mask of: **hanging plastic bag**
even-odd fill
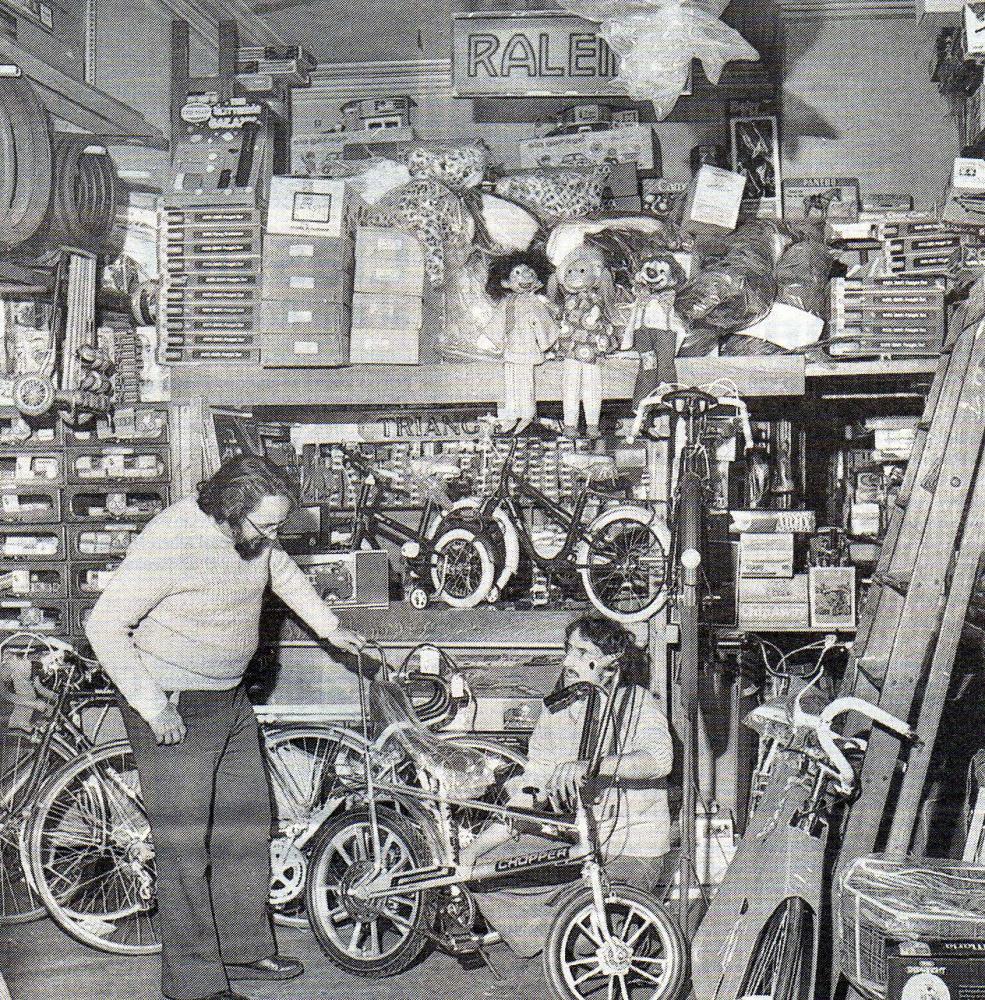
[[[728,3],[721,0],[562,0],[561,7],[571,13],[600,24],[600,35],[621,59],[615,82],[621,85],[633,99],[652,101],[658,121],[666,117],[685,88],[693,59],[699,59],[709,82],[717,84],[726,63],[733,60],[759,60],[759,54],[738,32],[719,19]]]
[[[473,253],[465,264],[450,271],[446,285],[445,323],[436,345],[443,361],[460,361],[501,357],[505,327],[503,313],[486,293],[488,270],[482,253]]]

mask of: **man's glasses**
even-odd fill
[[[271,524],[258,524],[251,519],[248,515],[244,515],[243,519],[260,535],[271,540],[276,538],[278,533],[285,523],[285,521],[281,521]]]

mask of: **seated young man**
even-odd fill
[[[600,776],[607,785],[595,809],[609,878],[649,890],[660,873],[663,855],[669,850],[669,813],[665,780],[672,767],[673,751],[667,720],[656,699],[632,676],[634,663],[642,659],[631,635],[618,622],[587,615],[569,625],[561,682],[566,687],[585,680],[606,686],[618,666],[622,669],[613,714],[615,726],[601,760]],[[588,760],[578,759],[587,704],[583,698],[553,714],[544,710],[532,734],[526,769],[509,783],[510,805],[531,806],[529,787],[536,789],[535,799],[563,808],[573,805],[575,793],[588,768]],[[476,900],[488,924],[522,957],[531,957],[543,948],[559,889],[559,877],[568,881],[578,874],[570,868],[563,872],[549,869],[531,872],[538,884],[477,894]],[[510,826],[497,822],[484,829],[462,853],[462,863],[488,862],[533,852],[556,843],[531,834],[515,835]]]

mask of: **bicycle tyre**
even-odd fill
[[[688,972],[688,946],[684,935],[663,905],[643,890],[621,884],[612,884],[605,896],[606,918],[611,934],[625,949],[619,962],[608,957],[598,936],[593,889],[588,885],[575,891],[557,913],[550,926],[543,954],[544,970],[553,995],[561,1000],[585,1000],[602,996],[651,1000],[674,1000],[685,986]]]
[[[313,851],[307,890],[307,908],[311,925],[320,946],[332,964],[353,975],[381,978],[402,972],[421,957],[430,942],[425,931],[427,902],[425,893],[417,892],[388,897],[389,902],[357,901],[348,894],[345,885],[371,869],[374,863],[370,856],[370,818],[368,809],[358,809],[338,817],[323,828]],[[380,861],[390,870],[410,870],[431,861],[432,855],[422,830],[392,810],[378,806],[377,818],[384,856]],[[369,956],[361,934],[369,929],[368,948],[375,949],[374,956]],[[352,927],[347,947],[340,940]],[[344,932],[338,925],[344,920]]]
[[[45,907],[33,884],[27,854],[25,836],[33,801],[24,801],[21,808],[14,810],[16,799],[23,791],[35,759],[35,746],[26,733],[5,729],[0,736],[0,859],[0,926],[29,922],[45,915]],[[42,777],[42,785],[47,776],[61,768],[73,758],[71,748],[59,746],[54,740],[49,749],[49,761],[45,766],[47,774]]]
[[[361,756],[363,750],[356,740],[347,740],[344,730],[332,727],[290,726],[279,729],[261,730],[267,756],[277,833],[272,842],[272,874],[270,907],[274,922],[284,926],[308,927],[305,905],[305,891],[313,838],[308,836],[314,824],[320,825],[346,802],[345,790],[339,787],[336,769],[340,753],[348,751],[351,756]]]
[[[670,531],[656,513],[642,507],[620,506],[606,511],[593,520],[587,529],[587,538],[578,546],[577,563],[587,596],[594,607],[606,616],[621,623],[630,624],[645,621],[665,605],[669,595],[669,569]]]
[[[11,247],[27,241],[38,231],[48,210],[52,191],[52,147],[48,114],[25,79],[6,78],[0,81],[0,110],[11,126],[14,142],[12,159],[2,165],[5,172],[12,173],[14,177],[10,203],[0,210],[0,244]]]
[[[815,915],[806,901],[799,897],[791,897],[779,905],[764,926],[744,977],[740,996],[754,996],[779,1000],[809,1000],[813,993],[813,984],[811,980],[813,940]]]
[[[153,853],[149,824],[140,799],[139,780],[129,744],[120,740],[91,751],[55,773],[41,790],[27,832],[31,876],[52,919],[76,941],[103,952],[121,955],[151,954],[160,950],[155,924],[156,904],[153,889]]]
[[[472,608],[481,603],[491,591],[495,577],[494,560],[486,544],[470,528],[451,526],[437,534],[433,544],[434,555],[431,560],[430,573],[436,596],[451,607]]]
[[[510,517],[501,507],[496,507],[492,514],[493,520],[498,529],[502,551],[497,553],[496,575],[491,593],[494,589],[498,596],[503,594],[506,586],[515,574],[519,566],[521,550],[518,532]],[[483,501],[476,497],[466,497],[453,504],[447,516],[436,523],[434,533],[441,532],[456,515],[472,517],[478,514]]]

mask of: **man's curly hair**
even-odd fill
[[[241,528],[245,516],[249,515],[266,495],[288,498],[292,509],[297,505],[297,491],[294,483],[285,471],[264,457],[253,455],[243,455],[226,460],[212,477],[198,485],[198,505],[201,510],[218,522],[227,524],[236,529]]]

